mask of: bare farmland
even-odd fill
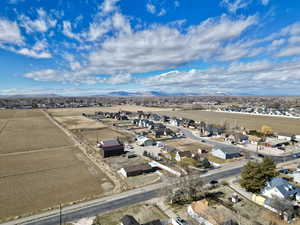
[[[189,118],[194,120],[201,121],[209,122],[210,123],[223,124],[227,121],[233,125],[237,125],[245,127],[247,129],[260,129],[262,125],[267,125],[271,127],[274,132],[284,132],[300,134],[300,119],[293,118],[277,117],[254,115],[243,114],[233,113],[215,112],[195,110],[191,110],[187,111],[172,111],[166,112],[168,111],[161,112],[161,114],[172,116]]]
[[[67,135],[46,118],[42,112],[25,110],[19,111],[7,110],[0,111],[0,184],[1,189],[0,196],[0,221],[4,221],[19,216],[28,215],[51,208],[57,207],[59,203],[68,204],[110,194],[113,189],[114,185],[110,179],[97,167],[76,147],[73,144]]]
[[[83,116],[58,116],[53,118],[68,129],[77,129],[88,128],[86,129],[95,128],[102,128],[107,126],[97,120],[97,122],[94,120],[87,118]]]
[[[26,118],[18,118],[8,119],[7,123],[5,127],[0,134],[0,153],[9,153],[16,152],[29,151],[46,148],[52,148],[64,146],[68,146],[72,144],[67,136],[53,124],[45,117],[30,117]]]

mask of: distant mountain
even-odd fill
[[[111,92],[101,96],[112,96],[129,97],[161,97],[178,96],[199,96],[199,94],[193,93],[169,93],[157,91],[141,92],[133,92],[120,91],[116,92]]]
[[[61,97],[60,95],[52,94],[25,94],[23,95],[0,95],[0,98],[52,98]]]

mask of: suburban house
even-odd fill
[[[170,124],[173,126],[180,126],[180,120],[176,118],[171,118],[170,120]]]
[[[300,184],[300,169],[298,166],[297,170],[293,173],[293,181],[299,184]]]
[[[205,199],[203,200],[197,201],[192,203],[187,209],[188,215],[198,222],[199,224],[212,225],[224,225],[231,224],[229,225],[238,224],[233,220],[232,219],[230,210],[225,207],[210,207],[210,206],[209,202]]]
[[[180,161],[184,158],[190,158],[192,157],[192,153],[189,151],[177,151],[176,154],[175,159],[176,161]]]
[[[211,153],[211,155],[212,155],[219,158],[224,159],[229,159],[241,157],[241,155],[239,151],[234,149],[235,148],[229,147],[225,147],[227,148],[217,149],[213,149]]]
[[[295,215],[291,212],[289,211],[290,207],[294,207],[293,206],[292,202],[288,201],[285,201],[285,204],[281,207],[285,207],[280,210],[276,209],[276,204],[277,204],[276,200],[271,198],[267,198],[264,202],[264,207],[276,213],[280,216],[282,216],[285,221],[289,222],[293,219]]]
[[[277,197],[281,199],[285,199],[300,200],[300,190],[299,188],[294,186],[291,184],[286,180],[280,177],[276,177],[271,180],[267,182],[265,186],[261,192],[261,194],[269,198]]]
[[[280,140],[291,141],[293,139],[294,135],[285,133],[278,133],[277,135],[277,139]]]
[[[156,167],[152,167],[150,164],[146,163],[143,164],[135,165],[134,165],[126,167],[120,169],[119,172],[120,173],[125,177],[136,176],[143,174],[155,172],[157,169]]]
[[[121,220],[121,225],[162,225],[162,222],[159,220],[155,220],[148,222],[144,224],[140,224],[133,216],[129,215],[125,215]]]
[[[112,156],[118,156],[124,154],[125,154],[124,147],[124,146],[119,140],[115,139],[111,139],[109,140],[105,140],[101,141],[99,146],[101,149],[100,153],[102,156],[104,158]]]
[[[137,140],[136,143],[140,146],[151,146],[155,145],[155,141],[151,139],[144,136],[140,136],[136,138],[138,139]]]

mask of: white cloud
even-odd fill
[[[34,58],[51,58],[52,56],[49,52],[43,51],[37,51],[33,49],[24,48],[20,48],[22,49],[16,51],[17,53],[28,56]]]
[[[256,17],[250,17],[236,21],[230,20],[224,16],[219,19],[210,19],[196,26],[190,27],[184,35],[177,29],[164,26],[156,26],[150,29],[139,31],[125,35],[120,35],[114,38],[107,39],[101,46],[101,48],[92,52],[89,57],[90,67],[104,74],[129,73],[140,73],[172,68],[182,65],[191,61],[201,59],[208,59],[220,54],[220,50],[227,41],[232,40],[240,36],[243,31],[256,22]]]
[[[147,3],[146,6],[147,11],[152,14],[155,14],[156,13],[156,9],[155,5],[151,4],[152,3]]]
[[[129,81],[129,74],[149,72],[173,68],[197,60],[208,60],[217,58],[220,60],[231,60],[250,54],[250,51],[245,50],[247,46],[241,44],[233,47],[232,41],[237,38],[250,26],[256,23],[256,17],[249,17],[234,21],[225,16],[214,19],[209,19],[195,26],[190,27],[185,31],[180,31],[177,27],[161,26],[154,26],[148,29],[137,31],[132,31],[128,20],[121,13],[116,13],[112,15],[112,25],[118,31],[115,36],[106,39],[96,48],[89,53],[84,65],[80,64],[73,58],[66,59],[69,63],[71,71],[51,71],[51,79],[62,82],[82,83],[86,82],[90,83],[105,82],[117,83],[114,80],[121,80],[119,77],[123,76],[125,81]],[[31,74],[28,78],[41,80],[40,74],[37,70],[37,73]],[[230,50],[235,53],[239,52],[233,48],[242,48],[243,54],[229,54]],[[94,76],[99,74],[102,75],[112,75],[111,79]],[[49,77],[49,71],[47,71],[47,77]]]
[[[290,47],[286,47],[280,51],[280,52],[276,54],[276,56],[281,57],[293,56],[300,55],[300,46],[288,46]]]
[[[266,6],[267,5],[268,5],[270,0],[261,0],[261,3]]]
[[[255,94],[259,91],[270,89],[275,90],[273,89],[287,90],[291,89],[295,91],[300,83],[300,61],[276,63],[272,63],[268,61],[252,61],[254,62],[245,63],[235,62],[225,67],[213,67],[202,70],[193,69],[186,71],[180,71],[176,70],[160,74],[144,79],[140,78],[137,82],[140,84],[151,88],[158,87],[162,89],[169,89],[182,90],[186,89],[188,92],[207,93],[215,92],[220,90],[232,92],[233,91],[241,93],[249,92]]]
[[[222,0],[221,3],[221,5],[227,8],[230,12],[234,13],[239,9],[245,8],[253,1],[251,0]]]
[[[106,19],[106,20],[98,22],[92,23],[90,24],[88,33],[87,34],[88,40],[91,41],[95,41],[100,38],[109,31],[110,31],[112,26],[112,22],[111,19]]]
[[[120,1],[118,0],[104,0],[104,1],[100,7],[102,11],[103,14],[106,14],[114,11],[117,10],[117,6],[115,5]]]
[[[0,43],[7,43],[18,44],[22,44],[23,42],[23,38],[19,29],[18,25],[14,22],[13,22],[3,19],[0,18]]]
[[[81,39],[80,40],[80,35],[76,34],[72,32],[72,26],[70,21],[63,21],[63,34],[70,38],[76,39],[76,40],[80,41]]]
[[[49,28],[57,26],[56,25],[57,21],[49,16],[47,14],[45,10],[41,9],[37,9],[37,18],[35,19],[31,19],[27,16],[23,15],[20,15],[18,19],[19,19],[21,26],[23,26],[26,30],[28,33],[39,32],[43,32],[41,33],[48,31]]]
[[[163,7],[158,14],[158,16],[164,16],[167,12]]]

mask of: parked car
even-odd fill
[[[175,219],[178,224],[181,225],[188,225],[188,223],[180,217],[176,217],[176,219]]]
[[[284,174],[289,174],[292,172],[288,169],[281,169],[277,172]]]
[[[262,158],[266,157],[262,154],[257,154],[258,157]]]
[[[208,183],[214,185],[220,183],[216,180],[212,180]]]
[[[300,157],[300,153],[294,153],[292,156],[295,158],[299,158]]]

